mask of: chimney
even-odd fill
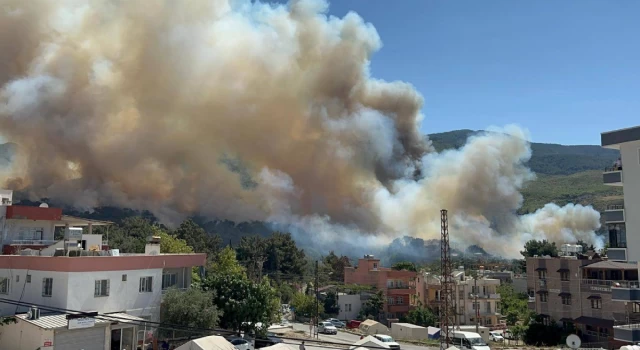
[[[158,236],[152,236],[148,238],[148,242],[145,246],[145,255],[158,255],[161,253],[160,250],[160,242],[161,238]]]

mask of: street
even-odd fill
[[[340,331],[335,335],[328,335],[320,334],[318,338],[322,341],[325,341],[337,343],[343,343],[346,345],[351,345],[361,339],[360,336],[342,331]],[[437,347],[427,347],[404,343],[401,343],[402,350],[437,350]],[[295,331],[303,331],[309,336],[309,325],[300,323],[290,323],[294,330]],[[307,342],[306,349],[311,350],[315,350],[326,349],[326,347],[332,347],[333,349],[337,345],[330,344],[326,344],[326,346],[315,346],[311,343]],[[286,341],[289,342],[299,344],[299,342],[291,341]]]

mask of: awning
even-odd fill
[[[601,296],[597,295],[591,295],[586,299],[591,300],[600,300],[601,298]]]
[[[557,294],[562,297],[565,296],[571,296],[571,293],[565,292],[560,292],[562,293]]]
[[[614,321],[605,319],[598,318],[592,317],[582,316],[577,318],[574,322],[580,324],[588,325],[593,326],[604,328],[612,328],[614,325]]]
[[[570,270],[566,268],[561,268],[556,271],[561,273],[564,272],[569,272]]]
[[[535,271],[546,271],[547,269],[543,267],[538,267],[540,268],[536,268]]]

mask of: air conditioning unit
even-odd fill
[[[40,311],[37,307],[33,306],[32,306],[28,312],[27,315],[27,319],[32,320],[38,320],[40,316]]]

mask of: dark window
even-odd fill
[[[45,297],[51,297],[52,295],[52,285],[53,279],[51,278],[43,278],[42,296]]]
[[[640,303],[633,303],[632,308],[632,312],[635,313],[640,313]]]
[[[560,298],[562,298],[562,304],[565,305],[571,305],[571,296],[569,295],[564,295]]]
[[[104,280],[97,280],[95,281],[94,292],[94,297],[98,297],[109,296],[110,281],[108,279]]]
[[[153,290],[152,286],[153,284],[153,279],[152,275],[147,277],[141,277],[140,279],[139,292],[143,293],[143,292],[147,293],[151,293]]]
[[[548,300],[548,294],[546,293],[541,293],[539,294],[540,298],[540,301],[543,302],[547,302]]]
[[[601,299],[592,299],[591,301],[591,305],[592,309],[600,309],[602,308],[602,304]]]
[[[560,273],[561,279],[563,281],[569,281],[569,273],[568,271],[564,271]]]
[[[546,279],[546,270],[540,270],[539,272],[538,270],[538,275],[539,279]]]

